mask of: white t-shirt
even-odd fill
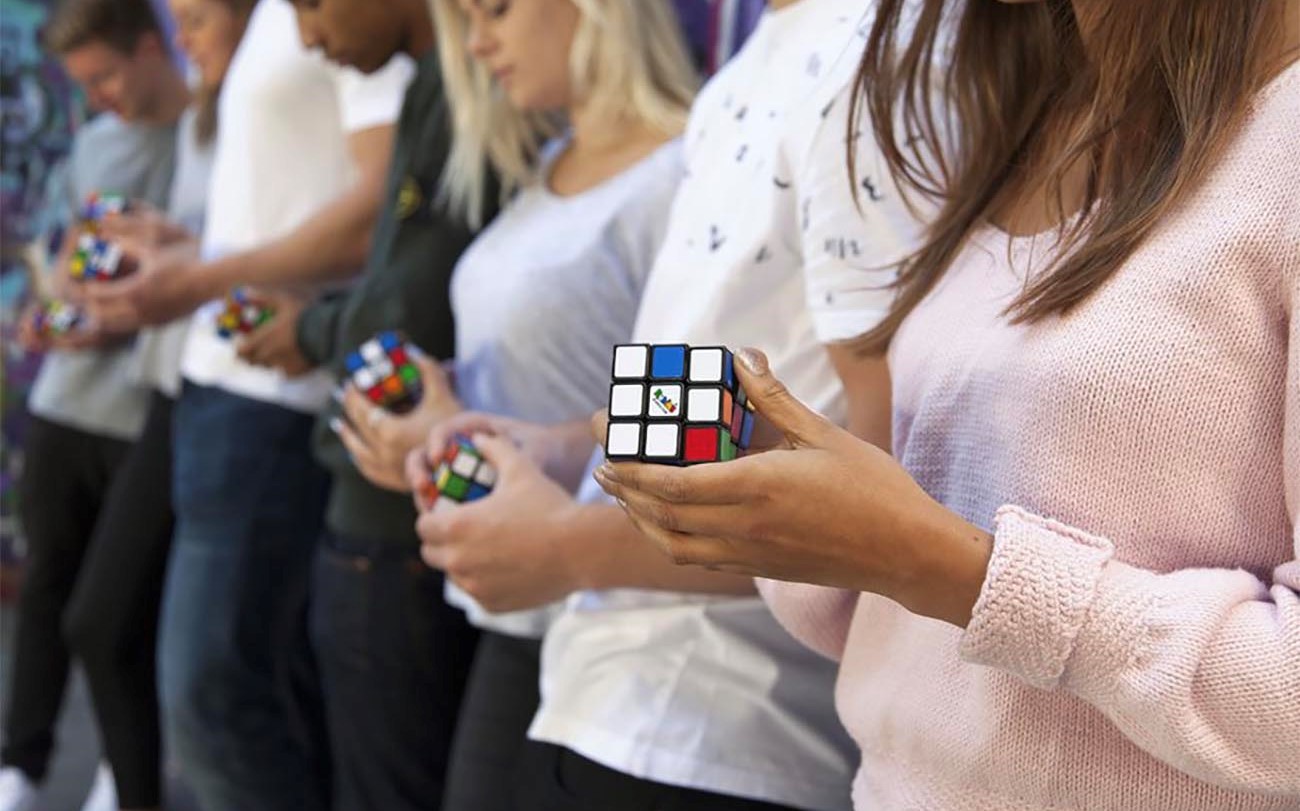
[[[848,89],[865,42],[864,0],[806,0],[766,16],[739,54],[707,85],[696,102],[686,136],[687,174],[674,204],[666,242],[648,282],[634,330],[634,341],[755,346],[767,351],[775,371],[798,397],[835,419],[844,416],[842,390],[823,343],[865,332],[887,312],[892,271],[874,270],[903,256],[919,231],[883,171],[869,132],[857,141],[863,209],[852,203],[846,167]],[[541,677],[542,703],[529,736],[564,746],[611,768],[650,780],[822,811],[846,810],[858,753],[841,728],[833,706],[834,664],[816,656],[785,633],[758,599],[618,590],[574,594],[545,637]],[[588,481],[578,498],[595,502],[604,496]]]
[[[579,194],[560,198],[540,182],[523,189],[461,256],[452,278],[451,293],[456,322],[456,389],[466,408],[548,424],[583,419],[607,402],[610,347],[629,341],[642,292],[665,234],[670,206],[682,175],[682,143],[676,139],[611,178]],[[464,609],[474,625],[513,636],[541,638],[559,606],[502,614],[489,614],[448,581],[447,601]],[[543,156],[543,177],[564,144],[555,141]]]
[[[219,110],[220,129],[209,192],[208,215],[202,250],[205,260],[248,250],[285,236],[349,188],[356,174],[346,141],[350,133],[395,122],[414,68],[407,56],[396,57],[384,68],[369,76],[334,66],[301,45],[292,6],[285,0],[264,0],[258,3],[223,84]],[[217,301],[204,306],[196,315],[181,361],[185,379],[314,414],[326,404],[333,383],[324,371],[290,380],[278,372],[245,364],[236,356],[232,342],[217,337],[215,322],[222,305]]]

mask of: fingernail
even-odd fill
[[[332,399],[337,403],[342,405],[345,399],[344,390],[341,386],[334,389],[331,394]]]
[[[617,482],[617,475],[613,468],[608,462],[604,462],[594,470],[594,474],[597,480],[602,483],[609,482]]]
[[[768,366],[766,358],[762,353],[755,349],[747,347],[738,351],[735,355],[736,360],[744,366],[748,372],[754,375],[765,375],[768,371]]]
[[[331,418],[328,424],[331,430],[337,434],[341,433],[343,426],[342,421],[337,418]]]
[[[429,356],[419,347],[414,344],[408,344],[407,350],[409,355],[417,359],[428,359]]]

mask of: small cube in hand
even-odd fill
[[[231,290],[225,299],[222,312],[217,317],[216,329],[219,336],[226,339],[249,333],[266,323],[274,314],[274,310],[261,300],[255,297],[245,288],[238,287]]]
[[[488,495],[496,483],[496,472],[466,436],[458,435],[449,440],[444,453],[421,488],[420,495],[435,511],[478,500]]]
[[[351,381],[371,403],[394,413],[406,413],[417,405],[422,395],[422,386],[419,371],[412,361],[413,348],[395,331],[384,331],[366,342],[346,357],[345,366]]]

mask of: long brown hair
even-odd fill
[[[1204,178],[1243,119],[1263,74],[1264,46],[1275,0],[1097,0],[1095,17],[1086,19],[1088,51],[1071,0],[1013,4],[984,0],[943,0],[880,0],[855,86],[853,122],[864,105],[887,163],[902,187],[935,200],[940,207],[919,250],[900,265],[893,307],[882,323],[850,344],[863,352],[882,353],[902,322],[944,274],[968,236],[1006,202],[1043,188],[1061,223],[1056,257],[1009,306],[1006,314],[1015,324],[1067,313],[1089,297],[1130,257],[1159,221],[1189,195]],[[1060,192],[1066,172],[1081,165],[1088,171],[1081,217],[1071,218]]]
[[[216,134],[218,123],[217,111],[222,82],[212,87],[201,86],[194,90],[193,104],[196,111],[195,118],[195,136],[199,145],[206,146],[212,142]],[[258,0],[218,0],[234,14],[240,25],[240,40]]]

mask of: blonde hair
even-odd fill
[[[598,118],[633,120],[672,138],[683,132],[699,79],[688,57],[678,22],[667,0],[571,0],[581,14],[569,55],[572,90]],[[562,129],[563,122],[550,115],[513,108],[485,68],[470,56],[466,46],[468,23],[456,0],[431,0],[445,88],[453,124],[453,144],[441,181],[441,193],[446,204],[474,226],[480,225],[486,202],[488,167],[499,177],[502,202],[517,189],[535,180],[537,150]]]

